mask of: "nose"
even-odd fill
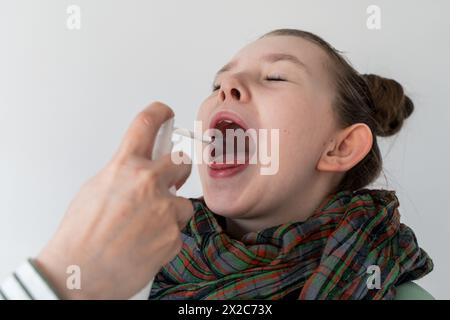
[[[230,76],[223,80],[220,87],[219,97],[222,102],[229,100],[232,102],[245,102],[249,99],[249,94],[248,90],[245,86],[241,79],[240,79],[235,76]]]

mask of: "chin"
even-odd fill
[[[251,206],[252,201],[247,197],[242,197],[242,190],[221,190],[223,191],[216,190],[212,190],[204,189],[203,195],[205,203],[210,210],[216,214],[224,217],[231,218],[238,218],[247,215],[252,205]]]
[[[250,168],[231,177],[219,178],[213,178],[208,174],[206,166],[204,166],[200,168],[199,167],[200,179],[202,183],[203,195],[206,204],[210,210],[217,214],[228,217],[233,217],[244,213],[249,210],[251,200],[254,187],[249,184],[252,180],[254,169]]]
[[[220,191],[210,192],[206,191],[203,195],[206,204],[210,210],[219,215],[227,217],[233,217],[243,213],[243,210],[239,204],[239,201],[236,201],[236,197],[231,194],[223,194],[225,193]]]

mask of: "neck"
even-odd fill
[[[288,223],[299,222],[307,220],[314,212],[322,202],[330,193],[331,188],[328,185],[325,189],[323,185],[315,187],[308,186],[308,191],[302,192],[302,196],[296,193],[292,195],[292,197],[283,202],[280,206],[278,202],[276,208],[271,208],[255,217],[245,218],[240,219],[226,218],[227,228],[226,232],[231,238],[239,240],[246,234],[252,232],[257,232],[272,227]]]

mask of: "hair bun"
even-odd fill
[[[374,113],[374,117],[378,126],[374,133],[379,136],[390,136],[396,134],[401,128],[405,119],[411,115],[414,109],[414,105],[411,99],[404,94],[403,88],[397,81],[372,74],[365,74],[361,76],[366,80],[375,108]]]

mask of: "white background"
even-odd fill
[[[214,73],[241,47],[271,29],[283,27],[301,28],[317,33],[339,49],[344,51],[359,71],[375,73],[396,79],[405,86],[416,106],[414,113],[398,136],[381,142],[385,163],[386,180],[380,179],[380,186],[398,191],[403,221],[415,230],[420,244],[434,259],[435,271],[419,282],[437,298],[450,298],[450,256],[449,169],[450,158],[448,129],[450,125],[449,84],[450,58],[450,2],[445,0],[423,1],[271,1],[251,0],[203,1],[132,1],[42,0],[36,1],[0,0],[0,278],[4,277],[28,256],[34,256],[55,230],[70,201],[83,182],[106,163],[115,150],[127,126],[137,112],[153,100],[165,101],[176,111],[176,125],[192,129],[197,109],[209,92]],[[67,8],[71,3],[81,6],[81,31],[69,31],[66,26]],[[376,3],[381,9],[381,30],[368,30],[366,26],[366,7]],[[178,194],[187,196],[198,196],[202,193],[195,169],[191,178]]]

